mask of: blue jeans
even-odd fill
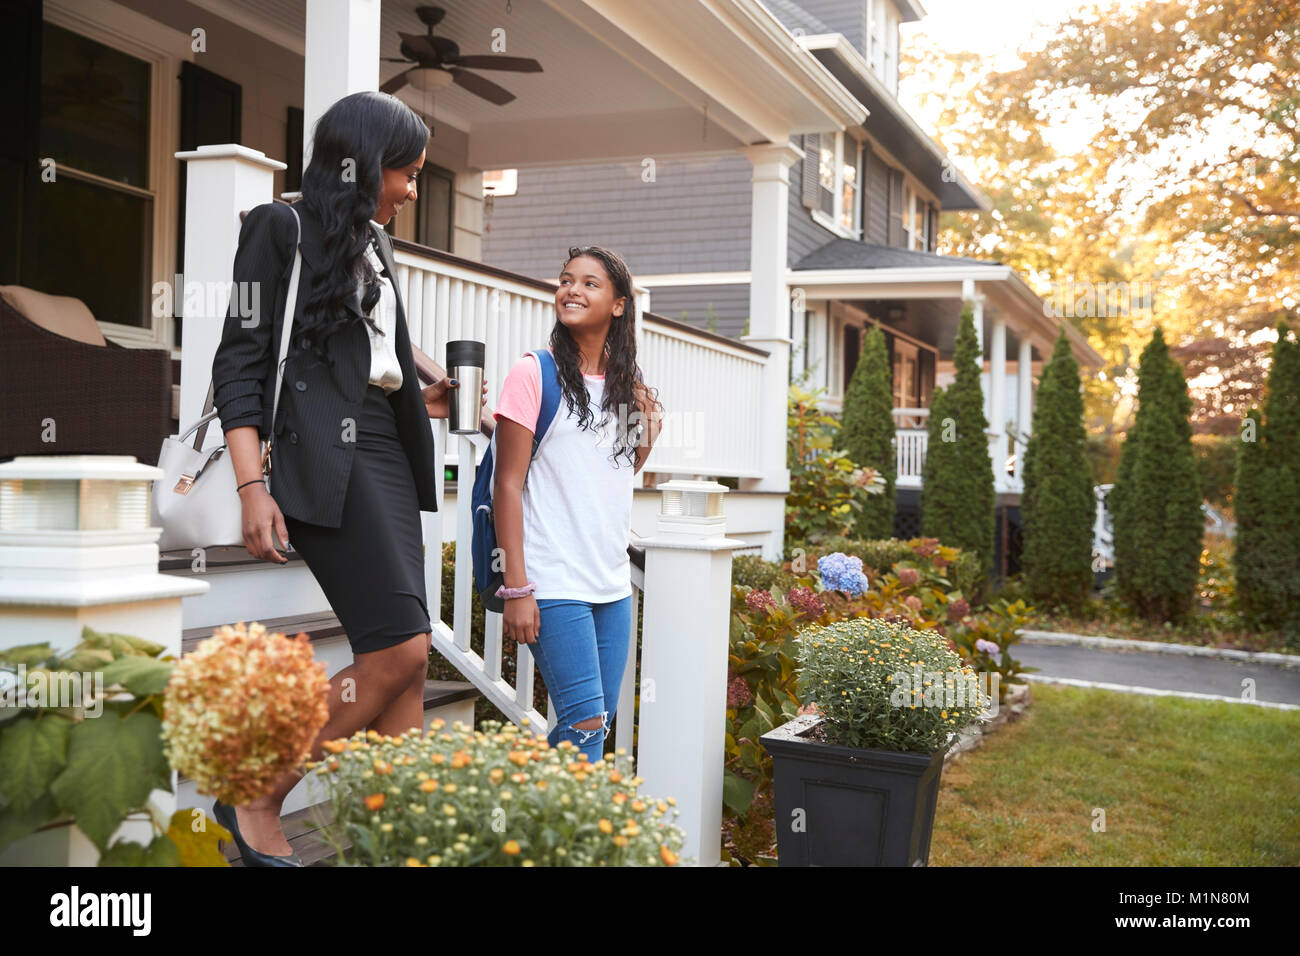
[[[608,603],[594,603],[571,599],[538,599],[540,630],[535,644],[530,646],[556,711],[556,724],[546,736],[552,748],[562,740],[571,740],[592,763],[602,760],[610,715],[615,712],[630,645],[632,600],[630,596]],[[600,717],[602,726],[591,729],[580,729],[573,726]]]

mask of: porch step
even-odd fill
[[[352,656],[343,628],[332,612],[306,615],[268,618],[261,621],[269,631],[295,636],[300,632],[308,633],[316,659],[326,662],[327,674],[331,676],[352,662]],[[429,680],[425,682],[423,726],[426,733],[436,719],[442,719],[449,728],[457,721],[473,727],[475,703],[482,693],[467,681]],[[284,814],[292,814],[322,803],[327,796],[309,775],[290,792],[284,803]],[[211,796],[199,794],[193,781],[178,774],[177,798],[179,807],[199,807],[210,813],[213,800]],[[212,627],[194,627],[182,631],[182,655],[193,651],[201,641],[212,635]]]
[[[323,804],[283,815],[281,819],[283,829],[293,852],[297,854],[306,866],[326,866],[332,863],[336,854],[334,849],[324,834],[324,828],[333,823],[329,806]],[[232,867],[243,867],[237,845],[233,841],[222,844],[223,854]],[[344,838],[341,843],[345,850],[351,844]]]

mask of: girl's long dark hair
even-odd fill
[[[638,434],[631,417],[640,407],[635,398],[634,386],[639,383],[644,387],[641,370],[637,364],[635,326],[636,306],[630,273],[623,259],[616,253],[598,246],[570,247],[561,272],[576,258],[589,255],[601,262],[614,289],[614,298],[623,297],[625,301],[622,315],[612,317],[605,343],[605,381],[601,405],[602,424],[612,412],[616,423],[614,451],[611,456],[617,468],[617,457],[623,454],[634,467]],[[558,316],[549,339],[569,414],[578,416],[578,428],[594,428],[594,416],[590,408],[590,398],[580,366],[578,345]],[[663,413],[655,389],[648,389],[653,414]],[[650,426],[642,422],[642,432]],[[620,407],[626,411],[620,419]]]
[[[375,214],[382,187],[383,168],[403,168],[415,162],[426,147],[430,132],[419,116],[393,95],[365,90],[341,98],[328,109],[315,124],[310,162],[302,177],[302,203],[323,223],[324,264],[314,277],[301,324],[316,353],[325,359],[324,342],[333,334],[350,323],[367,321],[380,296],[380,282],[364,253],[372,235],[369,222]],[[359,279],[364,291],[358,303],[356,292]]]

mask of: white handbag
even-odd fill
[[[226,443],[206,450],[202,448],[209,424],[218,416],[214,404],[214,387],[210,384],[202,416],[175,438],[164,439],[157,463],[165,475],[154,482],[151,497],[152,524],[163,529],[158,545],[160,551],[189,550],[196,548],[244,545],[242,526],[242,501],[236,490],[235,473]],[[301,223],[297,210],[290,206],[298,222],[298,238],[287,298],[279,350],[272,420],[274,426],[295,310],[301,265]],[[271,468],[271,440],[262,442],[262,471],[265,480]],[[196,432],[192,445],[186,440]]]

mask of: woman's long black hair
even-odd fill
[[[372,234],[369,222],[375,215],[382,188],[383,168],[403,168],[415,162],[426,147],[430,132],[419,116],[393,95],[365,90],[341,98],[328,109],[315,124],[310,162],[302,177],[302,202],[323,224],[324,263],[314,277],[301,324],[316,353],[325,358],[324,343],[334,333],[350,323],[367,321],[380,296],[380,282],[364,253]],[[356,294],[358,279],[364,284],[360,303]]]
[[[590,256],[600,261],[614,289],[614,296],[625,298],[622,315],[612,317],[605,343],[605,381],[601,405],[602,424],[612,412],[617,424],[612,461],[622,453],[634,467],[639,433],[632,414],[640,409],[634,388],[638,383],[645,387],[641,371],[636,361],[637,345],[635,331],[636,306],[630,273],[623,259],[616,253],[598,246],[570,247],[561,272],[577,257]],[[579,428],[594,427],[590,399],[579,361],[579,348],[568,329],[558,317],[550,334],[549,345],[555,359],[564,397],[570,414],[577,415]],[[648,389],[653,414],[663,413],[655,389]],[[640,431],[648,430],[648,423],[641,422]],[[625,411],[620,419],[620,408]]]

